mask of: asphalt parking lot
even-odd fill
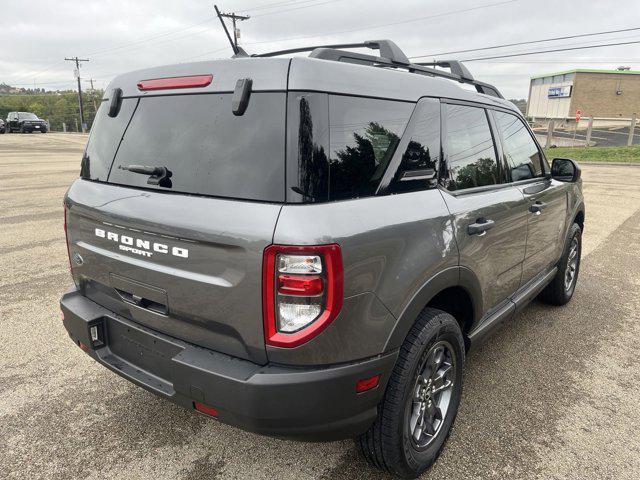
[[[57,134],[0,135],[0,479],[189,479],[220,478],[369,479],[386,478],[361,461],[351,441],[322,444],[298,443],[256,436],[221,424],[161,400],[96,364],[70,341],[60,321],[58,298],[71,282],[64,242],[62,200],[66,188],[77,175],[86,136]],[[584,165],[583,174],[587,208],[582,267],[574,300],[562,309],[535,303],[468,358],[462,406],[453,431],[438,463],[424,477],[432,479],[505,478],[548,479],[640,479],[640,356],[636,353],[640,338],[640,167]]]

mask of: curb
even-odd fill
[[[581,161],[577,163],[580,165],[607,166],[623,166],[640,167],[640,162],[597,162],[585,161]]]

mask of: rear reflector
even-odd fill
[[[213,417],[217,417],[218,415],[218,411],[214,408],[204,404],[200,402],[194,401],[194,408],[200,412]]]
[[[86,352],[90,352],[91,350],[88,346],[83,343],[79,341],[78,344],[80,348]]]
[[[380,375],[375,375],[375,376],[357,381],[356,386],[356,392],[361,393],[372,389],[376,387],[379,383]]]
[[[146,91],[170,89],[191,88],[199,88],[208,86],[212,81],[214,75],[209,74],[205,75],[201,75],[177,77],[169,77],[165,78],[141,80],[137,85],[138,89],[142,91]]]

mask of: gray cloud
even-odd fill
[[[394,39],[408,55],[420,55],[574,34],[635,27],[640,27],[640,3],[636,0],[600,1],[570,0],[519,0],[497,6],[448,15],[441,14],[497,3],[502,0],[464,0],[455,2],[407,0],[392,2],[380,0],[280,0],[281,6],[262,8],[277,1],[220,0],[221,10],[247,11],[253,18],[240,24],[243,46],[252,53],[316,43],[350,42],[381,38]],[[213,10],[213,4],[207,0],[184,0],[180,2],[119,0],[97,1],[66,0],[57,2],[37,0],[26,2],[6,2],[1,11],[0,82],[53,89],[74,87],[72,64],[63,60],[65,56],[84,56],[92,60],[82,67],[83,78],[95,78],[99,87],[104,87],[115,74],[155,65],[204,60],[229,55],[230,50]],[[622,64],[640,68],[640,47],[633,45],[469,63],[468,67],[479,78],[495,84],[509,97],[526,98],[529,76],[574,68],[614,68]],[[492,51],[460,54],[456,58],[470,58],[492,54],[546,49],[554,46],[581,45],[640,40],[640,31]]]

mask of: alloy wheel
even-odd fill
[[[450,405],[457,367],[452,347],[447,341],[439,341],[426,352],[418,369],[418,374],[414,385],[410,408],[409,425],[409,430],[413,444],[417,449],[421,450],[427,447],[439,433],[443,425]]]
[[[565,276],[564,285],[566,291],[570,291],[575,281],[577,274],[578,265],[579,257],[578,255],[579,251],[579,241],[577,237],[573,237],[570,248],[565,271]]]

